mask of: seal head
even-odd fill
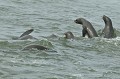
[[[64,33],[66,39],[74,39],[74,36],[72,32],[69,31]]]

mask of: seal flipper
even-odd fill
[[[26,31],[19,37],[22,37],[26,35],[29,35],[32,31],[33,33],[34,29],[31,29]]]
[[[87,28],[83,28],[82,33],[82,37],[85,37],[87,34],[88,38],[92,38],[86,29]]]
[[[83,27],[82,33],[82,37],[85,37],[87,33],[87,30],[84,28]]]

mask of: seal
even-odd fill
[[[70,39],[74,39],[74,36],[72,32],[69,31],[64,33],[65,37],[63,38]]]
[[[32,49],[43,50],[48,50],[48,48],[43,46],[37,45],[29,45],[25,47],[24,46],[23,50],[28,50]]]
[[[105,25],[105,27],[102,32],[102,34],[104,37],[105,38],[115,38],[116,36],[115,32],[114,31],[114,30],[111,19],[105,15],[102,16],[104,17],[102,17],[104,21]]]
[[[73,21],[76,22],[74,23],[81,24],[83,28],[82,32],[82,36],[85,37],[87,34],[88,38],[97,37],[98,37],[98,35],[96,31],[90,22],[83,18],[79,18]]]

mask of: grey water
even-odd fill
[[[120,0],[0,0],[0,79],[120,79],[120,14]],[[89,20],[97,31],[98,32],[103,29],[105,25],[102,19],[102,15],[106,15],[111,18],[114,28],[116,29],[117,37],[112,39],[107,39],[99,37],[93,38],[92,39],[84,38],[81,35],[82,29],[81,25],[75,24],[74,20],[81,17]],[[11,40],[15,37],[19,37],[22,33],[31,28],[35,30],[30,34],[39,40]],[[31,50],[21,51],[24,47],[32,44],[36,44],[46,46],[52,50],[38,51],[40,50]],[[64,39],[64,32],[71,31],[75,36],[75,40],[68,40]]]

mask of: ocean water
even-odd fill
[[[119,17],[120,11],[119,7],[120,3],[120,0],[64,0],[0,0],[0,30],[1,28],[0,35],[1,33],[0,40],[0,79],[120,79],[120,24],[120,15]],[[81,17],[89,20],[97,31],[98,32],[103,29],[105,25],[102,19],[102,15],[106,15],[111,18],[114,28],[116,29],[117,37],[112,39],[107,39],[100,37],[93,38],[89,39],[90,38],[83,38],[81,33],[82,29],[81,25],[75,24],[74,20]],[[19,37],[22,33],[31,28],[35,30],[30,34],[39,40],[32,39],[28,40],[13,40],[14,37]],[[46,46],[52,50],[38,51],[40,50],[28,50],[24,51],[22,50],[26,45],[36,44]],[[68,40],[64,39],[64,32],[71,31],[75,36],[75,40]]]

